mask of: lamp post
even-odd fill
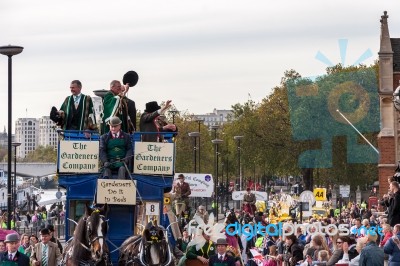
[[[11,198],[11,192],[12,194],[11,188],[12,182],[11,175],[12,145],[11,147],[12,141],[12,56],[18,54],[22,52],[24,48],[20,46],[7,45],[9,46],[0,46],[0,54],[8,56],[8,161],[7,170],[8,174],[7,181],[7,208],[8,216],[7,225],[7,229],[11,230],[11,203],[12,205]]]
[[[17,205],[16,202],[17,198],[16,189],[17,187],[16,178],[17,180],[16,171],[17,155],[16,150],[17,152],[17,147],[21,145],[21,143],[17,142],[13,142],[12,145],[14,148],[14,177],[13,194],[13,203],[14,209],[15,209]]]
[[[197,165],[196,166],[197,162],[197,138],[200,138],[200,133],[198,132],[192,132],[188,133],[189,137],[192,137],[194,140],[193,152],[194,168],[194,173],[196,173]],[[193,204],[195,209],[197,208],[196,203],[196,197],[193,197]]]
[[[234,136],[234,140],[238,141],[237,142],[238,158],[238,168],[239,184],[239,188],[241,192],[242,190],[242,175],[241,158],[241,139],[244,137],[242,136]]]
[[[213,139],[212,142],[214,144],[215,150],[215,173],[216,179],[215,177],[214,194],[214,200],[215,206],[216,220],[218,223],[218,194],[217,187],[219,179],[218,176],[218,165],[219,153],[218,148],[219,144],[223,143],[223,140],[219,139]]]
[[[198,173],[201,173],[201,156],[200,149],[201,151],[200,139],[201,125],[204,121],[204,119],[200,118],[196,118],[195,120],[198,124],[198,134],[199,132],[198,141]]]
[[[179,114],[179,111],[175,109],[168,111],[172,116],[173,122],[171,123],[175,124],[175,117],[178,112]]]

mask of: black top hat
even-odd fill
[[[146,107],[145,112],[151,113],[156,111],[160,109],[161,109],[161,108],[156,101],[154,101],[146,103]]]
[[[128,71],[128,72],[124,74],[123,79],[123,83],[124,85],[128,83],[129,83],[129,87],[132,87],[136,85],[138,81],[139,78],[137,73],[134,71]]]
[[[50,224],[45,227],[49,230],[49,231],[54,232],[55,230],[53,225]]]

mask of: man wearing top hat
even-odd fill
[[[12,233],[7,235],[5,240],[6,246],[6,252],[3,252],[0,256],[0,265],[5,266],[29,266],[29,258],[24,254],[18,251],[19,243],[20,245],[19,235],[15,233]]]
[[[41,229],[41,242],[34,245],[33,251],[30,257],[31,263],[32,266],[55,266],[59,265],[62,259],[62,255],[57,245],[50,241],[51,237],[50,232],[47,228]]]
[[[50,115],[50,118],[59,125],[65,130],[96,130],[97,128],[95,115],[92,100],[90,96],[81,93],[82,83],[78,80],[73,80],[70,85],[70,90],[72,95],[66,97],[60,109],[57,114],[54,106]]]
[[[112,117],[108,122],[110,131],[100,137],[100,142],[99,153],[100,159],[103,164],[104,168],[103,178],[111,178],[113,170],[118,172],[118,179],[125,179],[126,175],[125,163],[130,170],[130,163],[132,155],[132,142],[129,134],[125,133],[121,128],[122,122],[119,117]]]
[[[166,122],[165,113],[171,106],[171,100],[168,100],[165,105],[165,106],[161,108],[156,101],[146,103],[146,108],[141,116],[140,121],[140,132],[152,132],[156,133],[163,132],[176,132],[177,128],[174,124],[170,124]],[[155,142],[160,142],[163,140],[163,136],[160,134],[142,134],[142,141]]]
[[[226,254],[228,244],[226,240],[222,238],[221,238],[217,240],[216,244],[217,254],[211,256],[209,260],[209,266],[235,266],[235,258]]]
[[[135,102],[126,97],[127,92],[129,91],[130,83],[125,83],[125,85],[121,85],[121,82],[117,80],[113,80],[110,84],[110,91],[104,96],[103,103],[103,125],[109,125],[110,118],[115,117],[119,117],[122,122],[121,128],[124,132],[133,133],[136,127],[136,111]],[[102,133],[107,133],[110,129],[106,126],[102,128]]]

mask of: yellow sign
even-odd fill
[[[328,200],[326,198],[326,188],[315,188],[313,192],[314,196],[317,202],[318,201],[324,201]]]
[[[136,188],[135,181],[130,180],[110,179],[97,179],[97,203],[103,204],[105,203],[109,204],[128,205],[136,205]]]

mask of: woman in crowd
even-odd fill
[[[343,243],[346,242],[350,247],[353,243],[353,241],[347,236],[339,236],[336,242],[336,248],[333,253],[326,265],[328,266],[332,266],[336,264],[338,261],[342,259],[344,253],[343,250]],[[358,255],[351,252],[349,255],[350,259],[352,259]]]
[[[303,248],[298,244],[298,240],[294,234],[285,237],[285,251],[283,255],[279,255],[278,258],[279,259],[289,263],[290,266],[295,266],[298,262],[303,260]]]
[[[312,260],[313,261],[317,261],[318,259],[318,255],[319,251],[323,250],[328,252],[329,255],[330,251],[330,250],[326,243],[324,236],[317,234],[318,235],[314,235],[314,236],[310,244],[311,244],[309,249],[305,252],[306,257],[309,256]]]

